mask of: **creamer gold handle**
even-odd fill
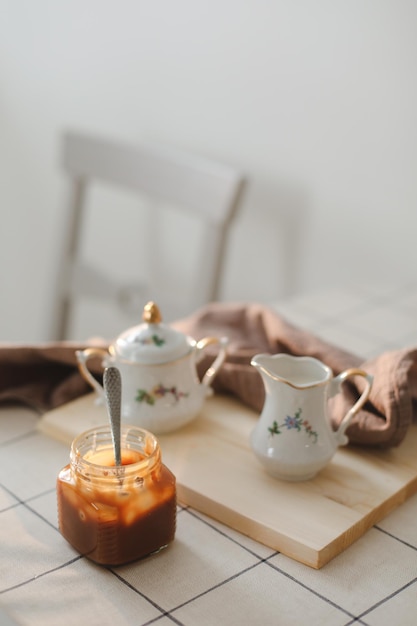
[[[360,376],[364,378],[366,382],[365,388],[361,395],[358,399],[346,414],[342,420],[336,432],[336,436],[339,444],[344,445],[349,442],[345,432],[353,418],[368,400],[372,387],[373,381],[373,377],[362,369],[354,368],[349,368],[341,373],[332,380],[334,386],[335,386],[333,395],[339,391],[342,384],[344,382],[349,378],[357,376]]]
[[[225,337],[219,338],[211,337],[207,337],[198,341],[196,347],[197,351],[201,352],[210,345],[219,344],[219,352],[215,359],[204,375],[202,380],[202,384],[208,387],[212,384],[227,356],[228,339]]]
[[[76,350],[76,355],[79,371],[88,384],[96,391],[100,399],[104,400],[104,389],[94,377],[88,368],[87,364],[90,359],[97,357],[104,359],[110,355],[107,350],[100,348],[86,348],[85,350]]]

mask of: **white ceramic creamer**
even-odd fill
[[[372,384],[372,377],[361,369],[349,369],[334,377],[331,369],[319,360],[305,356],[298,357],[285,354],[257,354],[250,363],[261,373],[266,393],[264,405],[259,420],[251,434],[250,443],[255,454],[271,475],[277,478],[290,481],[301,481],[310,479],[329,463],[339,446],[349,442],[345,432],[353,417],[368,399]],[[360,375],[366,379],[365,390],[344,417],[336,431],[333,430],[328,413],[328,400],[341,390],[341,385],[347,378]]]

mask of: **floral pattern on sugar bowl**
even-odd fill
[[[185,392],[178,390],[176,386],[167,388],[162,385],[163,384],[159,384],[149,391],[142,389],[137,389],[136,402],[145,402],[153,406],[158,399],[166,397],[167,394],[171,394],[174,402],[178,402],[181,398],[185,398],[189,396],[189,394]]]
[[[165,339],[160,336],[156,334],[151,335],[151,336],[139,339],[139,343],[143,345],[154,345],[158,347],[162,347],[166,343]]]
[[[76,352],[80,372],[96,392],[100,402],[104,402],[104,391],[102,386],[91,373],[88,368],[88,362],[91,358],[100,357],[103,367],[113,366],[120,370],[122,383],[122,420],[145,429],[155,434],[166,433],[177,429],[192,421],[199,413],[207,396],[212,395],[212,383],[227,355],[227,338],[206,337],[198,341],[164,324],[158,306],[150,301],[144,308],[142,319],[144,323],[123,332],[107,351],[99,348],[90,348]],[[206,347],[217,343],[218,349],[217,355],[200,381],[197,372],[197,365]]]

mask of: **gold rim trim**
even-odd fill
[[[293,383],[288,380],[273,373],[268,370],[262,365],[258,364],[257,367],[261,371],[274,380],[286,384],[295,389],[307,389],[322,386],[328,383],[332,378],[332,373],[328,366],[325,366],[327,370],[326,378],[323,380],[313,382],[302,385],[298,385]]]

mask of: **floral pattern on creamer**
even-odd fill
[[[181,398],[189,397],[189,393],[183,392],[178,390],[176,386],[170,387],[169,388],[165,387],[161,384],[159,384],[149,391],[141,389],[137,389],[137,394],[135,400],[138,402],[144,402],[149,405],[154,405],[157,399],[164,398],[167,394],[171,394],[177,403]]]
[[[313,439],[313,443],[316,443],[318,439],[318,433],[312,429],[312,427],[308,420],[304,420],[301,416],[302,410],[298,409],[293,416],[287,416],[281,424],[274,420],[273,425],[267,428],[271,436],[278,434],[282,434],[282,429],[287,428],[285,429],[289,430],[295,429],[298,433],[304,431],[309,437]]]

